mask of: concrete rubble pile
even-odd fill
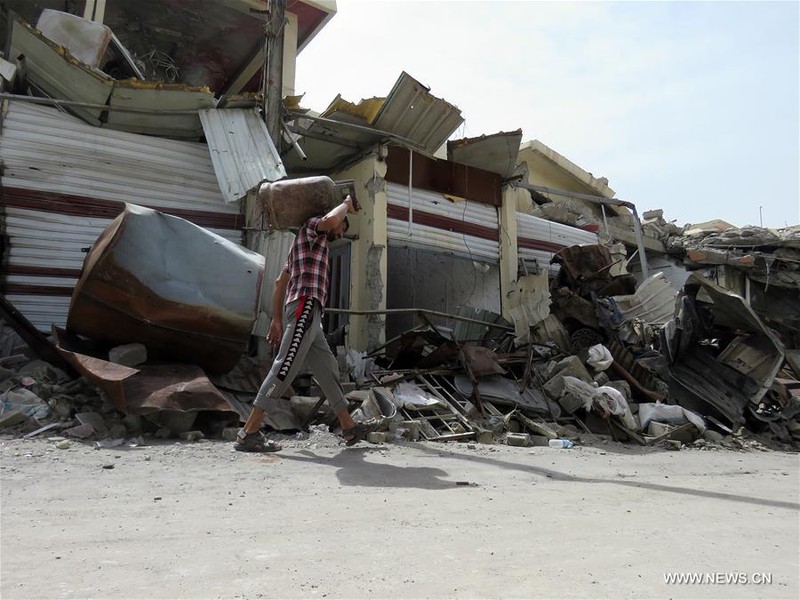
[[[381,419],[382,427],[369,441],[454,441],[561,446],[597,438],[647,445],[745,448],[760,445],[797,449],[800,438],[800,227],[772,230],[759,227],[736,228],[722,221],[679,227],[665,220],[661,210],[645,212],[641,221],[619,200],[576,192],[573,198],[553,200],[553,189],[530,185],[531,216],[575,227],[604,243],[545,247],[555,253],[549,266],[523,269],[501,304],[509,319],[481,307],[463,307],[454,315],[411,306],[421,323],[365,354],[349,347],[346,326],[329,335],[354,417]],[[230,438],[245,418],[272,358],[256,342],[266,258],[184,219],[129,203],[119,215],[116,203],[101,206],[116,217],[88,251],[70,302],[66,328],[54,327],[46,337],[0,296],[0,434],[13,437],[47,435],[107,447],[142,444],[153,438]],[[107,27],[52,10],[40,14],[36,28],[14,15],[6,20],[12,57],[24,57],[16,64],[4,59],[0,91],[28,97],[28,86],[65,103],[85,127],[195,141],[208,137],[199,113],[213,108],[255,106],[255,95],[233,93],[217,99],[205,80],[192,88],[166,63],[170,84],[155,80],[160,74],[132,56]],[[285,434],[335,427],[336,419],[324,403],[310,373],[298,375],[281,409],[268,415],[264,426]],[[380,112],[349,136],[364,136],[365,147],[410,134],[389,117],[406,114],[402,90],[428,91],[404,72]],[[322,130],[353,119],[341,98],[319,120],[296,110],[293,134],[305,133],[309,149]],[[453,127],[416,133],[429,139],[424,153],[433,154],[463,120],[455,106],[426,95]],[[522,176],[512,177],[522,131],[497,138],[515,150],[490,191],[499,195],[509,181],[523,186]],[[626,247],[637,249],[644,278],[627,272]],[[318,170],[330,172],[353,158],[356,144],[345,141],[349,154]],[[452,152],[466,154],[493,140],[454,144]],[[389,162],[407,152],[387,149],[379,160]],[[446,213],[427,215],[439,227],[451,217]],[[586,174],[591,182],[613,195],[607,184]],[[24,209],[32,191],[25,187],[19,195]],[[648,275],[645,258],[659,265]],[[494,215],[499,205],[479,204]],[[238,224],[239,214],[221,213]]]
[[[371,435],[370,442],[459,440],[527,446],[605,439],[647,445],[744,448],[768,446],[795,449],[800,443],[800,355],[791,332],[770,330],[742,298],[693,273],[679,294],[657,273],[638,285],[632,276],[615,267],[608,248],[599,244],[567,247],[552,257],[559,273],[551,278],[546,270],[521,276],[511,302],[513,323],[489,311],[468,308],[455,315],[419,313],[423,323],[367,354],[347,347],[346,327],[328,337],[339,358],[342,381],[355,418],[380,418],[382,429]],[[214,356],[204,355],[203,367],[187,362],[186,346],[177,342],[193,332],[173,332],[175,352],[170,355],[170,336],[160,331],[151,345],[125,337],[124,327],[100,340],[55,328],[48,340],[37,340],[58,350],[48,362],[39,359],[19,334],[20,322],[4,324],[0,358],[2,398],[0,428],[10,436],[55,435],[105,446],[142,443],[151,438],[230,438],[244,419],[269,364],[242,345],[236,366],[214,369]],[[324,403],[310,373],[297,376],[282,408],[267,417],[265,427],[288,435],[326,425],[334,432],[336,419]],[[118,288],[106,300],[129,308],[136,293]],[[86,309],[85,286],[76,287],[70,315]],[[191,323],[186,314],[174,316],[180,323]],[[97,270],[103,259],[87,259]],[[90,280],[92,270],[86,268],[81,281]],[[252,257],[243,254],[236,259],[247,263]]]

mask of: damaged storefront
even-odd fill
[[[216,15],[250,32],[226,60],[210,50],[195,63],[176,50],[155,69],[141,44],[120,33],[135,6],[122,1],[109,13],[109,35],[87,54],[47,24],[62,17],[8,13],[1,133],[3,231],[2,426],[24,436],[56,431],[67,437],[125,443],[149,436],[230,437],[244,418],[273,355],[262,339],[269,322],[273,286],[293,237],[290,228],[271,225],[264,191],[277,182],[323,177],[354,195],[362,206],[345,237],[332,248],[332,285],[325,326],[353,415],[382,421],[371,442],[457,440],[566,447],[602,436],[619,442],[670,447],[745,447],[747,438],[789,447],[800,439],[796,232],[679,230],[652,212],[639,216],[634,205],[616,198],[606,178],[596,178],[537,140],[523,143],[521,130],[451,141],[463,118],[459,109],[403,71],[385,97],[351,103],[338,96],[321,115],[305,109],[290,84],[295,55],[286,57],[277,136],[272,132],[260,70],[264,66],[262,21],[246,10]],[[302,373],[294,382],[281,411],[268,416],[264,426],[286,434],[335,425],[311,373]],[[287,17],[292,52],[298,52],[331,15],[299,11]]]

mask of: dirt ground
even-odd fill
[[[793,598],[800,598],[800,455],[776,451],[682,450],[645,449],[600,440],[570,449],[525,448],[457,442],[366,444],[347,449],[329,434],[319,431],[282,439],[286,449],[276,456],[235,453],[228,442],[162,442],[152,445],[96,449],[87,441],[60,450],[53,439],[0,441],[2,459],[0,587],[1,598]],[[672,577],[700,577],[700,582],[666,582]]]

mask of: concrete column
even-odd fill
[[[284,31],[283,60],[282,95],[283,97],[295,95],[296,69],[297,46],[298,32],[298,18],[294,13],[285,12],[286,24]]]
[[[502,316],[511,321],[510,313],[508,313],[506,300],[508,293],[512,290],[517,279],[518,267],[517,226],[516,216],[519,203],[530,196],[525,190],[506,186],[502,193],[502,204],[499,210],[500,244],[500,277]]]
[[[387,195],[385,177],[387,166],[383,157],[377,154],[368,157],[355,165],[331,176],[335,180],[354,180],[361,211],[350,217],[350,228],[346,236],[351,239],[351,277],[350,284],[351,310],[382,310],[386,309],[387,265]],[[359,351],[370,351],[385,342],[385,315],[363,316],[351,315],[348,342],[351,347]]]

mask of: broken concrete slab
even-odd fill
[[[147,349],[145,345],[140,343],[131,343],[114,347],[108,352],[110,362],[130,367],[135,367],[147,361]]]
[[[560,399],[564,388],[564,377],[569,376],[574,377],[589,384],[593,381],[591,376],[585,366],[577,356],[568,356],[557,363],[553,369],[554,375],[543,385],[543,389],[550,398],[556,401]]]
[[[9,410],[1,413],[0,416],[0,429],[16,426],[26,421],[29,417],[22,410]]]
[[[79,439],[85,439],[94,435],[97,433],[94,426],[89,423],[83,423],[83,424],[64,430],[63,433],[65,436],[78,438]]]
[[[506,444],[510,446],[524,447],[528,447],[532,446],[532,442],[529,434],[525,433],[507,433],[506,436]]]

